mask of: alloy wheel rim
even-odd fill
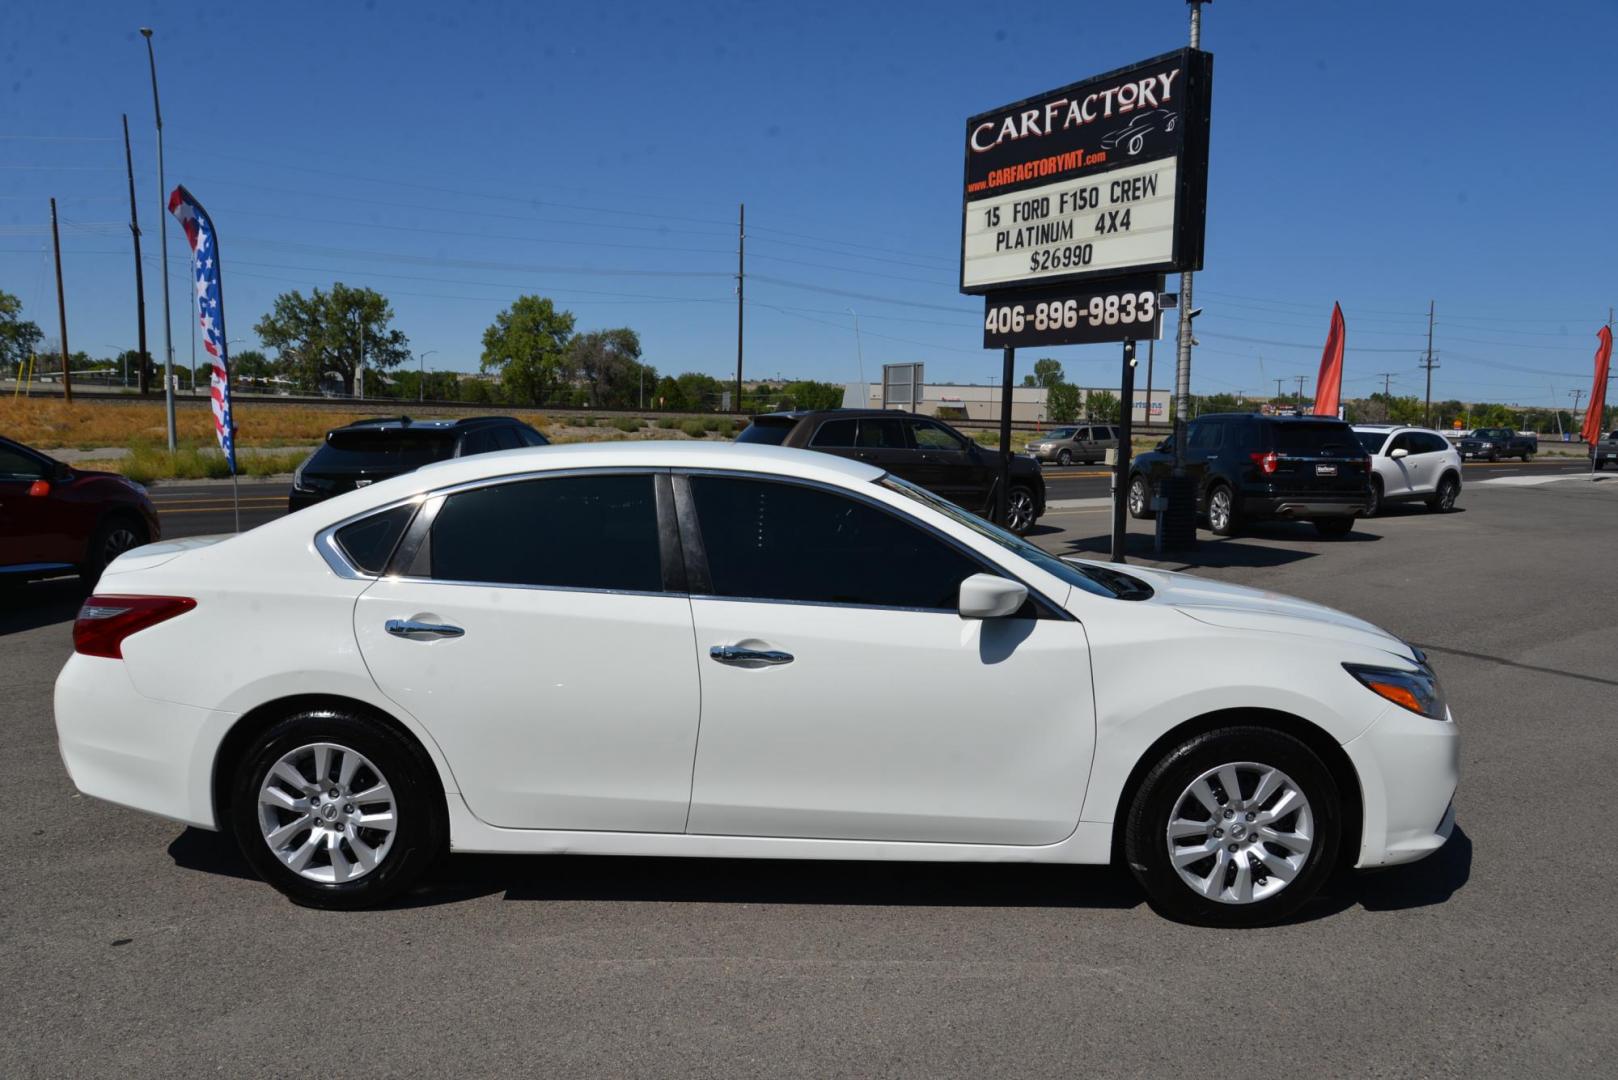
[[[1211,501],[1210,512],[1210,523],[1217,529],[1223,529],[1228,525],[1229,515],[1229,496],[1225,491],[1221,490],[1215,493]]]
[[[1440,504],[1442,509],[1447,510],[1453,506],[1457,492],[1456,485],[1452,482],[1447,481],[1442,486],[1440,494]]]
[[[1008,506],[1008,517],[1010,526],[1014,530],[1019,530],[1025,528],[1032,522],[1032,500],[1030,495],[1022,491],[1014,491],[1011,495]]]
[[[1058,462],[1060,465],[1067,466],[1071,464],[1072,460],[1072,456],[1068,451],[1064,450],[1058,454]]]
[[[110,562],[118,556],[138,545],[138,539],[133,530],[126,527],[119,527],[110,532],[104,546],[104,560]]]
[[[1129,500],[1129,507],[1132,513],[1138,514],[1144,512],[1145,499],[1144,483],[1138,479],[1130,485]]]
[[[1264,901],[1283,891],[1302,871],[1315,844],[1314,818],[1309,801],[1295,781],[1281,770],[1256,762],[1231,762],[1205,771],[1188,785],[1175,802],[1165,834],[1170,863],[1184,884],[1203,898],[1226,904],[1243,905]]]
[[[1379,486],[1373,483],[1370,488],[1370,492],[1367,510],[1367,516],[1374,516],[1379,507],[1381,496],[1381,490]]]
[[[384,775],[367,757],[348,747],[321,741],[299,747],[282,756],[266,773],[258,795],[258,816],[262,838],[279,862],[305,879],[324,884],[340,884],[366,876],[384,862],[398,830],[396,800]]]

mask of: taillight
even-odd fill
[[[73,636],[75,651],[85,655],[122,659],[121,643],[131,635],[186,612],[196,607],[196,600],[187,597],[149,596],[92,595],[83,604],[74,623]]]
[[[1275,451],[1270,452],[1254,452],[1250,453],[1251,460],[1258,465],[1262,473],[1269,476],[1277,471],[1279,456]]]

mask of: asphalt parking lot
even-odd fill
[[[1026,1076],[1316,1073],[1322,1075],[1608,1075],[1618,1055],[1618,846],[1605,829],[1618,762],[1613,614],[1618,608],[1618,478],[1561,478],[1561,467],[1474,472],[1453,515],[1398,508],[1333,542],[1305,525],[1268,525],[1161,564],[1302,596],[1368,617],[1429,650],[1465,736],[1457,834],[1427,862],[1339,881],[1288,926],[1227,933],[1168,924],[1146,907],[1126,873],[1096,868],[458,856],[433,883],[394,909],[349,915],[300,910],[252,878],[229,840],[77,796],[58,760],[49,699],[82,590],[66,584],[39,586],[0,601],[0,818],[0,1037],[7,1076],[552,1074],[557,1075]],[[1033,539],[1059,554],[1106,547],[1105,479],[1095,491],[1071,487]],[[210,531],[217,489],[160,491],[168,534]],[[1149,553],[1148,522],[1131,522],[1131,552]]]

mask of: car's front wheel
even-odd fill
[[[403,737],[383,725],[342,711],[310,710],[284,718],[265,731],[244,754],[236,770],[230,805],[231,825],[246,860],[270,884],[302,906],[354,910],[382,903],[409,887],[447,848],[447,822],[442,791],[429,763]]]
[[[1202,925],[1248,927],[1271,924],[1289,916],[1316,893],[1335,865],[1342,819],[1341,796],[1329,770],[1312,750],[1295,738],[1265,727],[1226,727],[1194,737],[1166,754],[1144,779],[1129,809],[1124,834],[1125,857],[1155,909],[1173,919]]]
[[[1007,516],[1006,527],[1018,536],[1024,535],[1031,530],[1035,522],[1035,499],[1032,490],[1025,486],[1014,486],[1010,488],[1007,504]]]
[[[1145,519],[1151,516],[1149,489],[1145,477],[1137,474],[1130,481],[1127,504],[1130,515],[1137,519]]]
[[[1062,449],[1057,456],[1057,463],[1062,466],[1067,466],[1071,465],[1073,460],[1071,452],[1066,449]]]

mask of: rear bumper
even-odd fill
[[[1459,735],[1454,721],[1435,721],[1394,706],[1361,735],[1343,746],[1360,777],[1363,806],[1363,827],[1356,867],[1391,866],[1416,861],[1438,850],[1448,839],[1456,823],[1453,801],[1459,778]]]
[[[1356,517],[1364,514],[1367,507],[1366,497],[1340,498],[1269,496],[1249,496],[1242,500],[1241,509],[1245,515],[1256,518],[1263,517],[1308,519],[1328,517]]]
[[[235,715],[152,699],[136,691],[122,661],[73,654],[63,669],[55,685],[55,713],[61,757],[71,780],[86,795],[208,829],[217,828],[212,797],[212,770],[216,751]]]

